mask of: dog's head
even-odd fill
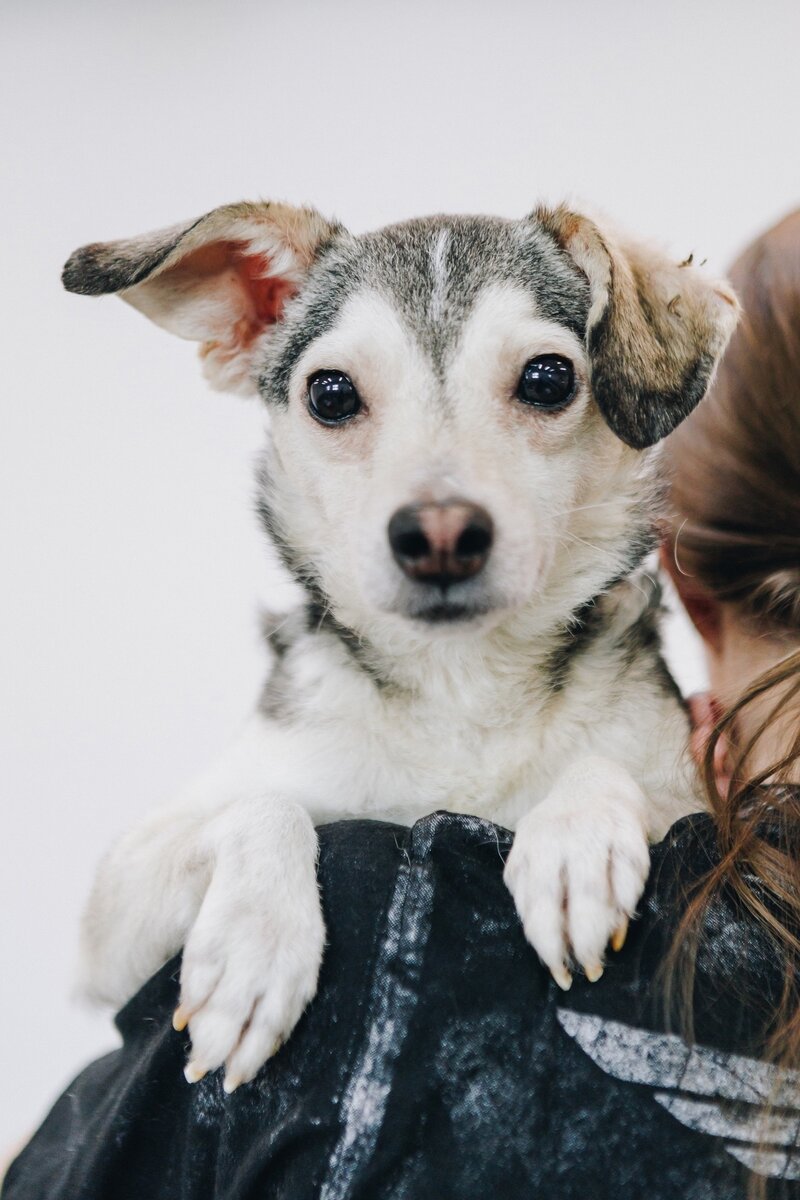
[[[523,221],[459,217],[430,217],[356,237],[311,210],[261,203],[226,206],[184,226],[134,240],[86,247],[72,255],[63,272],[67,289],[93,295],[114,292],[177,335],[200,342],[207,377],[221,389],[260,393],[273,415],[259,503],[267,525],[296,576],[346,624],[362,629],[371,619],[431,628],[478,619],[489,624],[547,594],[557,573],[568,605],[624,572],[630,554],[631,510],[642,499],[643,453],[672,430],[702,398],[737,318],[737,304],[729,288],[657,253],[621,244],[587,218],[565,209],[539,209]]]

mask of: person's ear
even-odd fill
[[[702,586],[699,580],[683,571],[680,566],[674,542],[669,538],[662,542],[660,550],[660,564],[671,580],[688,615],[703,640],[714,653],[719,653],[721,648],[722,628],[722,611],[720,602]]]
[[[205,375],[215,388],[250,394],[256,390],[255,377],[264,340],[281,317],[286,301],[295,294],[322,247],[344,231],[311,209],[295,208],[279,203],[242,203],[220,207],[194,221],[131,240],[89,245],[74,252],[66,264],[61,278],[68,291],[89,295],[116,293],[159,325],[181,337],[200,342]]]
[[[563,208],[535,210],[533,217],[569,256],[589,281],[590,307],[586,332],[593,395],[607,424],[625,443],[639,450],[649,447],[667,435],[691,412],[708,390],[717,363],[738,320],[739,305],[729,285],[709,279],[689,262],[678,265],[650,247],[618,242],[587,217]]]

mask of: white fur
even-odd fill
[[[444,309],[448,279],[448,274],[446,257],[450,239],[450,233],[444,228],[438,235],[431,254],[434,282],[430,304],[431,320],[436,321],[441,320]]]

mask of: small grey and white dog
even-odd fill
[[[436,808],[476,813],[517,831],[505,873],[528,938],[563,988],[574,964],[598,979],[607,944],[620,945],[649,870],[648,843],[698,804],[683,707],[659,655],[656,594],[637,569],[652,546],[660,506],[656,444],[699,403],[737,318],[737,302],[728,288],[647,248],[626,244],[578,212],[541,208],[523,220],[434,216],[357,237],[309,209],[241,202],[153,236],[79,249],[63,271],[66,288],[84,294],[116,293],[174,334],[199,342],[206,373],[215,387],[260,395],[269,414],[270,435],[259,473],[258,512],[307,601],[269,634],[275,661],[258,710],[230,755],[185,797],[125,836],[102,863],[84,922],[84,981],[94,995],[118,1004],[185,943],[177,1027],[191,1026],[190,1081],[225,1063],[227,1090],[250,1078],[292,1029],[315,990],[325,937],[316,882],[314,825],[352,814],[413,821]]]

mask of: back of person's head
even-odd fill
[[[756,639],[769,649],[755,678],[743,680],[739,699],[727,698],[705,752],[704,774],[708,801],[718,828],[719,860],[688,905],[683,947],[676,947],[686,1005],[690,1006],[693,957],[705,914],[720,889],[727,889],[771,937],[777,961],[784,962],[784,990],[780,1002],[764,1021],[769,1053],[785,1065],[800,1066],[800,785],[800,645],[800,210],[785,218],[750,245],[735,263],[730,274],[744,310],[709,396],[668,441],[666,448],[673,503],[667,557],[685,604],[708,644],[713,642],[713,623],[724,609],[744,639]],[[716,770],[722,741],[729,750],[728,783],[722,787]]]
[[[800,636],[800,214],[797,210],[760,237],[737,259],[730,273],[744,313],[723,360],[710,396],[668,441],[676,526],[674,530],[681,569],[693,574],[719,599],[736,603],[766,631]]]
[[[723,608],[732,615],[741,639],[755,639],[770,648],[770,663],[757,679],[741,681],[743,693],[734,704],[729,695],[722,725],[732,749],[731,788],[723,798],[714,787],[711,752],[707,772],[713,808],[720,814],[736,815],[744,800],[752,807],[754,788],[797,779],[800,760],[800,520],[800,211],[791,214],[752,243],[733,265],[731,275],[744,311],[708,398],[669,440],[666,447],[671,484],[673,573],[688,609],[709,644],[713,644],[713,622]],[[758,714],[759,723],[749,720],[748,738],[736,737],[738,719],[748,706]],[[773,747],[779,726],[781,749],[768,764],[755,752],[766,743]],[[755,757],[761,758],[758,771],[751,768]]]

